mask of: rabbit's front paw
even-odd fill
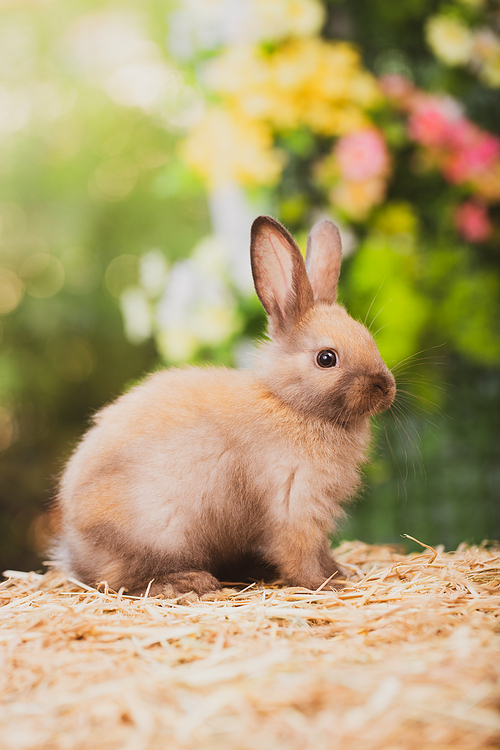
[[[152,597],[161,596],[168,599],[177,597],[188,592],[192,592],[198,596],[202,596],[211,592],[221,589],[221,585],[216,578],[206,571],[183,571],[164,576],[160,579],[153,582],[149,589],[148,595]]]
[[[323,575],[327,578],[331,578],[330,583],[334,583],[338,587],[342,587],[346,582],[342,583],[342,579],[346,579],[349,578],[349,572],[338,563],[332,556],[330,552],[327,552],[321,560],[321,567]]]

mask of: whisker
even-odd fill
[[[392,367],[391,370],[393,373],[398,375],[403,374],[414,368],[419,367],[423,365],[442,366],[448,364],[445,362],[441,362],[437,360],[433,357],[420,357],[414,361],[406,364],[402,369],[397,365]]]
[[[439,347],[444,346],[444,345],[438,345],[424,349],[409,356],[401,360],[391,367],[393,373],[405,371],[406,370],[417,366],[425,362],[435,365],[444,365],[448,363],[441,358],[441,361],[433,355],[423,356],[422,355]]]
[[[403,403],[399,402],[395,404],[402,410],[403,406],[409,409],[410,405],[414,409],[418,409],[418,411],[423,417],[427,423],[438,429],[438,425],[428,417],[433,413],[427,410],[419,404],[410,404],[407,402]],[[405,416],[410,416],[409,410],[407,415],[406,413]]]
[[[372,335],[375,339],[380,332],[380,331],[384,329],[388,324],[383,324],[379,329],[378,328],[376,332],[372,333]]]
[[[447,344],[443,343],[437,345],[431,346],[414,353],[399,361],[394,367],[398,367],[405,362],[409,360],[413,359],[423,353],[430,351],[434,349],[441,348]]]
[[[375,321],[381,312],[386,308],[389,303],[386,303],[383,307],[379,309],[377,313],[374,317],[370,323],[369,328],[370,332],[372,329],[372,327]]]
[[[430,398],[426,398],[423,394],[398,388],[396,392],[395,400],[399,403],[404,403],[418,409],[427,414],[437,413],[443,415],[444,413],[439,402]]]
[[[419,456],[418,464],[421,476],[424,478],[426,477],[425,468],[423,464],[423,457],[418,444],[420,437],[419,433],[413,422],[408,415],[405,414],[398,404],[393,404],[393,408],[391,408],[391,415],[394,420],[394,427],[396,431],[400,436],[400,446],[405,455],[406,468],[408,477],[408,454],[404,444],[404,440],[415,448]],[[416,479],[417,473],[416,463],[412,459],[411,463],[413,470],[413,478]],[[415,435],[416,441],[409,432],[410,428]],[[400,417],[397,412],[402,416]]]
[[[394,407],[407,421],[408,426],[414,431],[417,438],[420,439],[420,436],[415,426],[409,416],[404,411],[399,404],[394,404]],[[397,420],[404,431],[409,440],[410,439],[410,435],[399,418],[395,413],[394,416],[396,420]],[[415,444],[415,447],[419,454],[421,459],[422,457],[418,444]]]
[[[396,472],[400,474],[400,465],[397,459],[391,444],[387,430],[386,426],[385,421],[382,420],[382,424],[384,432],[386,437],[387,445],[391,454],[394,465],[396,469]],[[405,504],[407,500],[407,491],[405,482],[406,480],[403,481],[403,486],[405,494]],[[397,486],[397,496],[399,501],[400,493],[400,484],[398,481]],[[407,470],[407,463],[406,468]]]
[[[386,277],[384,277],[372,300],[372,301],[365,316],[364,323],[365,327],[367,325],[366,321],[367,321],[369,314],[376,299],[385,281]],[[370,330],[373,323],[373,321],[371,321],[370,325],[368,327]]]
[[[437,407],[436,403],[430,400],[419,394],[412,393],[411,391],[407,391],[402,389],[398,389],[397,394],[399,394],[402,398],[407,397],[406,400],[410,398],[421,401],[432,407]]]
[[[444,393],[448,392],[448,388],[450,384],[446,383],[446,388],[442,385],[435,382],[431,382],[427,377],[416,374],[409,378],[402,378],[398,375],[397,381],[397,385],[401,384],[406,385],[422,385],[427,386],[431,389],[435,389],[439,390]]]
[[[424,461],[422,452],[420,448],[420,434],[412,419],[408,416],[406,417],[408,426],[412,429],[415,435],[416,439],[414,446],[418,454],[419,458],[418,465],[420,472],[421,477],[426,481],[427,479],[427,474]]]

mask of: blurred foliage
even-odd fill
[[[375,461],[366,469],[366,500],[354,507],[344,534],[368,541],[396,541],[405,532],[431,543],[500,538],[500,346],[499,169],[500,99],[495,69],[499,27],[497,3],[370,0],[272,0],[247,3],[254,13],[246,24],[254,36],[245,45],[232,43],[227,3],[187,0],[173,8],[161,0],[128,0],[119,4],[51,1],[3,4],[0,13],[0,530],[0,562],[7,567],[35,566],[46,537],[46,509],[58,474],[92,412],[161,361],[244,361],[246,340],[262,333],[265,320],[256,299],[238,285],[212,232],[209,213],[210,192],[229,179],[245,189],[249,204],[273,212],[305,242],[305,232],[318,215],[333,215],[341,224],[346,253],[339,294],[351,313],[370,324],[384,357],[397,374],[401,401],[376,427]],[[441,23],[452,17],[461,29]],[[448,134],[444,149],[438,125]]]
[[[40,513],[53,494],[56,477],[93,411],[121,391],[124,385],[158,364],[158,355],[151,340],[135,346],[125,338],[118,299],[124,288],[137,280],[139,256],[156,247],[170,260],[187,253],[208,227],[207,205],[199,185],[184,192],[170,189],[165,170],[174,158],[176,135],[159,113],[115,102],[105,90],[102,83],[134,57],[134,47],[145,46],[144,55],[164,59],[165,6],[158,2],[124,3],[118,13],[113,5],[55,2],[13,4],[0,12],[0,98],[10,93],[9,107],[0,110],[0,308],[0,416],[0,551],[3,565],[38,565],[35,549],[44,537],[45,523]],[[110,38],[94,48],[91,41],[97,18]],[[105,58],[105,44],[116,45]],[[124,22],[120,49],[119,20]]]

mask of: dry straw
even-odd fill
[[[340,562],[351,570],[355,580],[339,593],[253,585],[241,591],[226,589],[211,600],[132,598],[65,579],[56,570],[43,575],[10,571],[0,587],[0,750],[162,750],[182,748],[230,750],[426,750],[500,748],[500,632],[500,548],[462,546],[452,554],[426,547],[423,554],[404,555],[398,549],[345,542],[335,553]]]

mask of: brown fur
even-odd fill
[[[334,573],[333,587],[340,572],[328,550],[327,535],[342,512],[341,507],[359,487],[359,469],[367,454],[370,415],[389,407],[395,395],[394,379],[383,363],[369,332],[336,303],[329,286],[336,286],[340,265],[340,243],[331,223],[323,223],[312,229],[308,250],[309,283],[301,253],[286,230],[270,217],[259,217],[252,228],[252,265],[257,292],[268,314],[272,339],[261,347],[257,368],[251,372],[216,368],[187,368],[158,372],[100,412],[68,464],[60,484],[57,504],[62,526],[57,547],[60,564],[89,584],[107,580],[111,588],[142,592],[153,581],[150,593],[171,596],[191,590],[200,595],[218,587],[220,580],[239,580],[253,570],[278,576],[286,583],[315,589]],[[323,369],[316,362],[317,353],[330,348],[338,354],[337,366]]]

